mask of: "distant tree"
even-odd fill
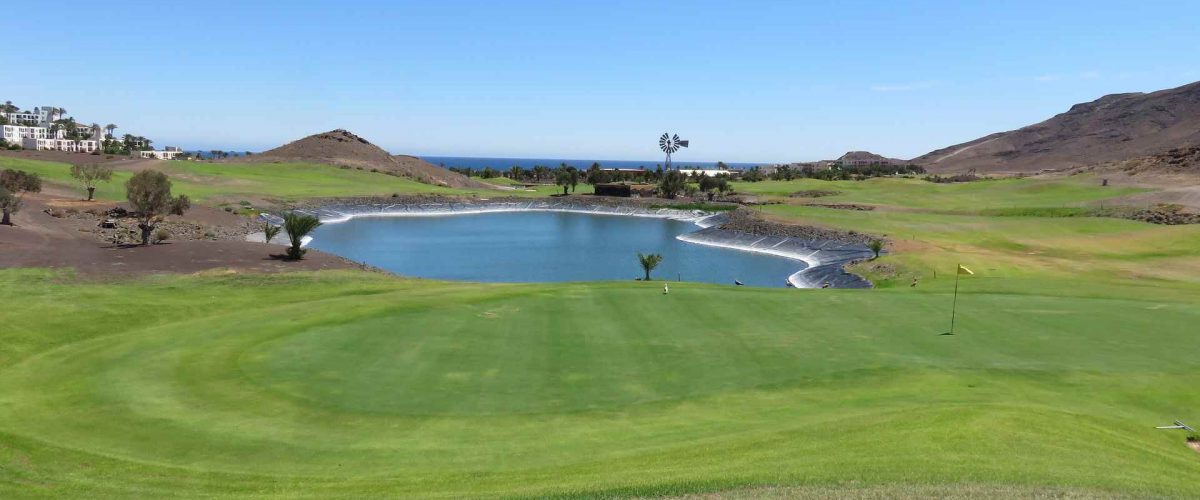
[[[11,214],[17,213],[23,205],[23,194],[27,192],[40,192],[42,185],[40,177],[36,174],[32,174],[21,170],[7,169],[0,172],[0,211],[2,211],[2,218],[0,218],[0,225],[12,225]]]
[[[564,196],[568,194],[568,188],[570,187],[572,178],[570,172],[565,169],[561,169],[557,171],[555,180],[555,184],[562,186]]]
[[[156,170],[142,170],[126,181],[125,185],[127,197],[131,207],[138,214],[142,245],[148,245],[154,228],[164,215],[182,215],[190,206],[190,200],[186,195],[172,196],[171,189],[171,183],[166,175]]]
[[[92,201],[97,182],[107,182],[111,180],[113,172],[113,168],[95,164],[88,164],[86,165],[74,165],[71,169],[71,176],[78,181],[85,187],[87,195],[87,201]]]
[[[532,169],[535,180],[536,183],[540,183],[543,176],[549,174],[550,170],[549,167],[539,165],[535,165]]]
[[[517,182],[523,175],[523,169],[519,166],[512,166],[509,170],[509,178]]]
[[[282,230],[282,226],[277,226],[269,223],[265,223],[264,228],[265,242],[269,244],[278,234]]]
[[[294,212],[290,212],[284,215],[284,223],[283,227],[289,238],[290,242],[290,246],[287,251],[287,259],[292,260],[298,260],[302,259],[307,250],[302,248],[303,238],[322,224],[317,217],[309,215],[299,214]]]
[[[571,188],[571,192],[573,193],[576,191],[576,187],[580,181],[580,174],[577,168],[571,167],[569,170],[569,180]]]
[[[873,239],[869,242],[868,247],[873,251],[874,255],[873,260],[879,258],[880,254],[883,249],[885,245],[884,241],[879,239]]]
[[[686,176],[677,170],[671,170],[664,173],[658,187],[659,192],[666,198],[675,198],[679,193],[684,191],[687,187]]]
[[[594,185],[609,182],[610,180],[606,172],[601,167],[599,163],[595,162],[587,169],[585,177],[585,182],[594,186]]]
[[[644,278],[645,282],[651,280],[651,271],[657,267],[662,262],[663,258],[661,254],[643,254],[639,251],[637,255],[639,262],[645,273]]]
[[[714,191],[717,190],[722,182],[728,183],[724,178],[726,176],[714,176],[712,177],[705,175],[701,177],[699,184],[699,189],[706,194],[710,202],[714,197]]]
[[[728,175],[715,176],[718,181],[717,189],[720,194],[724,195],[733,191]]]
[[[104,128],[106,130],[108,139],[112,139],[113,137],[113,132],[118,128],[120,128],[116,125],[111,123],[106,125]]]
[[[742,180],[748,182],[757,182],[765,180],[765,176],[762,172],[761,167],[755,166],[743,173]]]

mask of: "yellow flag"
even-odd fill
[[[959,275],[973,275],[974,273],[969,269],[965,267],[960,264],[957,271]]]

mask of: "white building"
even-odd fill
[[[35,127],[16,125],[3,125],[2,136],[4,140],[10,144],[22,144],[24,139],[30,138],[37,139],[45,139],[49,137],[49,132],[47,128],[43,127]]]
[[[148,159],[156,159],[171,160],[183,153],[178,147],[167,147],[163,150],[143,151],[139,151],[141,158]]]
[[[100,150],[100,142],[96,140],[78,140],[54,138],[26,138],[21,141],[21,146],[25,149],[42,151],[45,150],[52,150],[70,152],[89,153]]]
[[[32,112],[19,112],[6,113],[6,117],[12,125],[24,125],[30,122],[34,123],[40,127],[49,127],[51,120],[58,118],[52,114],[52,110],[58,109],[56,107],[49,106],[35,107]]]
[[[79,135],[80,138],[88,139],[101,140],[104,136],[102,127],[97,126],[93,127],[89,126],[78,125],[76,131]],[[68,131],[59,127],[54,133],[54,137],[58,139],[67,139]]]

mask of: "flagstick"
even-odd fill
[[[953,335],[954,331],[956,311],[957,294],[959,282],[961,275],[961,271],[956,267],[955,277],[956,276],[953,299],[952,306],[952,312],[949,335]],[[961,264],[958,266],[961,267]]]

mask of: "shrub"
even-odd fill
[[[171,183],[166,175],[154,170],[144,170],[134,175],[125,184],[127,197],[131,207],[138,213],[142,244],[149,244],[152,232],[158,220],[165,215],[182,215],[190,206],[190,200],[185,194],[174,198],[171,194]]]
[[[884,248],[885,244],[883,240],[877,239],[873,239],[869,242],[868,246],[874,254],[873,260],[879,258],[881,252]]]
[[[153,241],[155,244],[159,244],[169,239],[171,235],[167,229],[163,228],[158,228],[154,233],[153,237]]]

